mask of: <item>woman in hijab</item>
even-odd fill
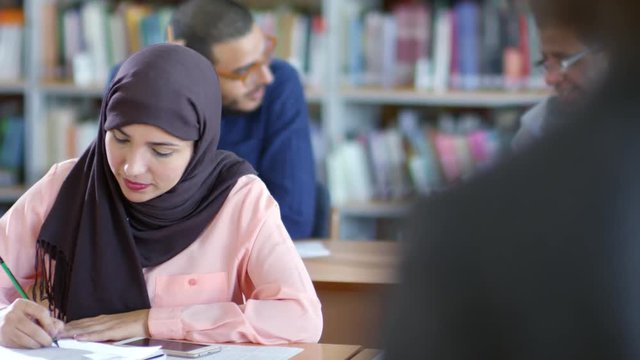
[[[37,183],[26,192],[0,220],[0,254],[33,299],[47,305],[48,309],[30,300],[21,299],[7,277],[0,278],[0,302],[9,305],[0,312],[0,346],[31,347],[49,346],[54,336],[94,341],[117,340],[140,336],[208,342],[248,342],[268,344],[318,341],[322,326],[320,304],[309,277],[280,219],[278,206],[249,164],[230,153],[218,150],[221,109],[220,89],[212,65],[203,57],[186,47],[165,44],[148,47],[130,57],[121,67],[101,107],[99,134],[81,158],[57,164]]]

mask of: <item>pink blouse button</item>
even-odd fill
[[[188,280],[188,284],[191,286],[195,286],[197,284],[197,280],[194,278],[192,278]]]

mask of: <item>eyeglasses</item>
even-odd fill
[[[216,69],[217,74],[222,78],[225,78],[231,80],[241,81],[246,85],[254,85],[258,82],[262,68],[263,67],[269,65],[276,45],[276,38],[273,36],[265,34],[265,48],[261,59],[253,63],[249,66],[232,72],[227,72]]]
[[[545,71],[551,73],[564,73],[588,55],[594,52],[599,51],[599,48],[595,47],[590,47],[592,48],[587,48],[579,52],[561,59],[558,61],[550,61],[550,59],[542,59],[536,62],[536,66],[544,68]]]

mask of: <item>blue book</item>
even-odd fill
[[[364,34],[363,27],[364,27],[362,19],[360,16],[355,16],[349,20],[348,55],[348,72],[351,85],[357,86],[363,84],[364,62],[364,46],[363,42]]]
[[[480,8],[477,2],[470,0],[460,1],[455,7],[456,26],[458,61],[462,88],[466,90],[473,90],[479,88],[480,84],[480,51],[479,46],[480,20]]]
[[[5,119],[4,131],[2,138],[2,146],[0,150],[0,167],[17,171],[22,168],[24,161],[24,138],[25,126],[23,118],[19,117],[9,117]]]
[[[156,11],[144,17],[140,23],[140,29],[143,47],[164,42],[164,30],[161,25],[160,17]]]

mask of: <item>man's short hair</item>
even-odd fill
[[[560,28],[569,30],[575,32],[578,38],[586,42],[591,42],[595,40],[597,27],[596,25],[597,21],[596,7],[589,4],[585,4],[585,0],[530,0],[529,3],[537,25],[539,29],[543,30],[547,28]]]
[[[214,62],[212,48],[216,44],[241,37],[249,33],[254,23],[251,13],[247,8],[232,0],[190,0],[179,6],[174,13],[171,22],[175,38],[184,40],[186,46],[193,49]]]

